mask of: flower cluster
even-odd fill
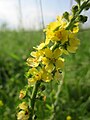
[[[65,62],[64,56],[69,54],[71,53],[75,53],[80,43],[80,41],[77,37],[77,33],[79,30],[79,23],[81,22],[83,23],[87,21],[87,16],[84,16],[80,14],[83,10],[89,8],[89,0],[83,1],[83,2],[80,0],[76,0],[76,1],[78,4],[72,7],[72,15],[67,12],[65,12],[62,16],[58,16],[56,20],[55,21],[50,23],[44,30],[45,34],[45,41],[36,47],[34,47],[34,51],[32,52],[31,52],[30,56],[27,60],[27,64],[29,67],[29,69],[26,76],[27,76],[28,80],[28,85],[25,90],[21,90],[20,93],[19,98],[22,100],[27,101],[28,99],[28,102],[23,102],[18,106],[19,110],[17,117],[18,120],[28,120],[28,119],[32,120],[35,115],[34,109],[35,107],[35,103],[37,96],[39,88],[42,82],[58,81],[62,78],[62,73],[64,66],[64,60]],[[67,118],[69,120],[69,119],[71,120],[71,118],[69,115]],[[34,88],[29,90],[31,90],[31,93],[28,89],[30,88]],[[46,100],[46,97],[44,97],[44,100]],[[44,87],[42,91],[46,88]],[[28,91],[29,91],[29,95],[28,96]],[[56,107],[56,103],[55,101],[55,105]],[[30,87],[33,86],[35,87]],[[24,99],[25,98],[27,99]]]
[[[65,20],[64,14],[62,17],[58,16],[56,20],[57,21],[52,22],[48,25],[44,31],[46,35],[46,39],[45,42],[42,43],[36,47],[34,47],[34,51],[32,52],[31,52],[30,56],[27,60],[27,64],[29,67],[29,69],[27,73],[28,81],[28,86],[34,86],[38,81],[41,82],[49,82],[52,80],[53,80],[57,81],[61,79],[63,69],[65,60],[63,56],[65,55],[63,54],[67,55],[70,53],[75,53],[77,48],[80,43],[79,39],[76,37],[76,33],[79,31],[78,26],[80,24],[76,23],[73,25],[75,26],[71,28],[73,29],[68,30],[67,27],[69,23],[72,16],[68,16],[68,21],[66,18]],[[30,116],[29,113],[27,104],[24,102],[23,102],[17,107],[20,109],[17,115],[17,119],[20,120],[28,120]],[[25,90],[21,90],[20,93],[19,98],[23,100],[26,95],[27,94]],[[33,100],[31,103],[32,104]]]
[[[23,103],[19,104],[18,109],[19,107],[19,111],[17,115],[17,120],[28,120],[29,119],[29,115],[28,106],[26,103],[27,102],[21,102]]]
[[[48,82],[54,79],[60,78],[56,76],[58,75],[59,77],[64,66],[64,61],[63,54],[75,53],[75,52],[78,47],[78,46],[80,43],[79,39],[76,37],[76,33],[77,33],[79,29],[78,30],[78,25],[79,24],[75,23],[75,28],[74,26],[72,30],[67,30],[66,28],[69,22],[69,21],[65,19],[64,16],[60,17],[61,16],[58,16],[56,21],[52,22],[47,26],[45,30],[44,30],[46,34],[46,38],[45,42],[41,43],[40,45],[35,48],[34,47],[35,51],[31,52],[31,56],[27,59],[27,65],[31,67],[30,68],[28,72],[28,78],[29,76],[28,83],[29,85],[33,85],[35,82],[40,81]],[[71,16],[69,16],[69,20],[71,19]]]

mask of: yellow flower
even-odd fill
[[[64,16],[57,16],[57,20],[60,24],[60,28],[66,28],[67,24],[67,21],[62,17]]]
[[[2,107],[4,105],[1,99],[0,101],[0,107]]]
[[[58,57],[62,54],[62,53],[61,49],[58,48],[53,51],[48,48],[46,48],[45,51],[45,57],[42,58],[42,64],[46,65],[45,66],[46,71],[51,72],[53,71],[56,66],[56,69],[58,69],[62,68],[64,64],[64,60],[61,58]]]
[[[19,98],[22,99],[26,96],[26,91],[25,90],[21,90],[20,93]]]
[[[33,57],[29,57],[27,60],[27,65],[31,67],[37,67],[40,63],[41,59],[43,55],[43,51],[39,50],[41,51],[31,52],[31,56]]]
[[[48,44],[49,44],[50,41],[55,42],[61,41],[62,44],[66,41],[68,40],[68,31],[64,29],[60,29],[60,30],[53,31],[49,30],[46,32],[46,39],[45,43]]]
[[[29,57],[27,60],[27,65],[31,67],[37,67],[39,64],[39,62],[37,58],[33,58]]]
[[[36,82],[37,81],[33,78],[29,78],[28,81],[28,85],[33,86]]]
[[[72,119],[71,116],[68,115],[66,118],[66,120],[71,120]]]
[[[40,69],[32,68],[28,71],[28,74],[32,77],[28,78],[28,85],[29,85],[33,86],[38,80],[42,80],[42,69],[38,68]]]
[[[64,20],[62,16],[58,16],[56,21],[52,22],[48,25],[44,31],[46,32],[46,39],[45,44],[49,44],[50,40],[53,41],[53,42],[62,40],[63,43],[66,39],[67,41],[67,30],[66,32],[65,28],[67,24],[67,21],[66,23],[65,18]]]
[[[79,31],[79,27],[77,26],[75,27],[74,27],[72,31],[73,33],[77,33]]]
[[[42,71],[42,81],[46,82],[50,82],[52,79],[52,74],[48,72],[43,68]]]
[[[64,59],[62,58],[58,58],[56,61],[55,66],[56,64],[56,69],[59,70],[57,69],[62,69],[64,66]]]
[[[62,29],[54,32],[54,38],[53,36],[52,41],[61,41],[62,45],[63,44],[67,41],[68,41],[68,32],[69,31]]]
[[[71,30],[73,33],[77,33],[79,30],[79,22],[77,22],[76,24],[75,22],[73,29]]]
[[[52,74],[47,72],[45,69],[46,68],[41,67],[43,68],[38,69],[38,70],[34,68],[33,67],[33,71],[31,68],[30,72],[32,76],[32,77],[28,79],[28,84],[31,85],[33,85],[37,82],[35,81],[41,80],[45,82],[49,82],[52,78]],[[32,71],[32,72],[31,73],[31,71]]]
[[[67,46],[67,50],[71,53],[75,53],[77,49],[79,44],[80,44],[80,40],[76,38],[74,34],[70,34],[69,37],[69,45]]]
[[[29,116],[28,111],[25,111],[21,110],[17,115],[17,120],[28,120],[29,118]]]
[[[18,107],[20,108],[18,109],[27,110],[28,108],[28,104],[27,106],[26,102],[21,102],[23,103],[20,103]]]
[[[48,31],[49,30],[53,31],[58,27],[60,27],[60,22],[58,21],[53,21],[55,22],[51,22],[46,28],[45,30],[44,28],[44,31]]]

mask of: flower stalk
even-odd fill
[[[34,51],[31,52],[30,56],[27,60],[27,64],[29,67],[29,69],[26,75],[28,80],[28,88],[31,88],[31,94],[29,90],[30,89],[22,90],[20,92],[20,96],[19,94],[20,99],[24,100],[25,101],[18,105],[19,111],[17,115],[17,120],[34,120],[35,114],[35,104],[37,101],[37,95],[42,92],[39,88],[42,82],[46,83],[55,81],[55,82],[59,81],[60,83],[58,86],[58,90],[56,94],[56,99],[53,105],[53,112],[51,117],[50,120],[55,120],[56,112],[57,112],[58,98],[61,91],[62,83],[63,83],[63,79],[62,75],[63,71],[65,58],[63,56],[67,55],[71,53],[75,53],[80,43],[80,41],[76,36],[79,30],[79,23],[81,22],[83,23],[87,21],[87,17],[82,15],[81,14],[81,13],[84,9],[88,7],[89,0],[82,2],[80,0],[76,0],[78,4],[78,5],[72,7],[72,14],[65,12],[62,16],[58,16],[56,21],[52,22],[46,27],[45,32],[46,37],[45,42],[41,43],[39,46],[35,47],[34,46]],[[26,95],[28,94],[28,91],[30,96]],[[29,103],[27,102],[30,101]]]

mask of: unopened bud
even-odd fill
[[[78,18],[79,21],[83,23],[86,22],[88,17],[86,16],[80,15]]]
[[[78,10],[78,6],[76,5],[72,7],[72,11],[74,15]]]
[[[69,20],[69,13],[68,12],[64,12],[63,15],[63,17],[67,20]]]

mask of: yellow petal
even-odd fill
[[[45,57],[42,57],[42,64],[46,65],[49,64],[50,61],[48,61],[50,60]]]
[[[69,46],[67,46],[67,50],[71,53],[75,53],[77,49],[77,47]]]
[[[40,44],[37,48],[37,50],[39,50],[43,49],[46,45],[44,42]]]
[[[25,90],[21,90],[20,93],[19,98],[22,99],[26,96],[26,91]]]
[[[62,69],[64,66],[64,59],[62,58],[60,58],[56,61],[55,66],[56,64],[56,69]]]
[[[44,73],[42,75],[42,80],[45,82],[50,82],[52,79],[52,74],[47,72],[48,71],[44,71]]]
[[[27,102],[21,102],[23,103],[19,104],[19,108],[23,110],[27,110],[28,106],[26,103]]]
[[[39,61],[35,58],[28,58],[27,61],[27,65],[33,67],[37,67],[39,65]]]
[[[67,50],[63,49],[62,51],[65,55],[69,55],[69,52]]]
[[[48,45],[50,41],[50,39],[48,37],[45,41],[45,44]]]
[[[51,72],[54,70],[55,66],[51,63],[45,66],[46,71]]]
[[[53,54],[53,58],[58,58],[61,54],[62,56],[62,50],[58,48],[54,50]]]
[[[24,110],[20,111],[17,115],[17,120],[28,120],[29,118],[29,116],[28,111],[22,111]]]
[[[45,56],[49,58],[52,58],[53,53],[51,52],[53,51],[48,48],[46,48],[45,51]]]

